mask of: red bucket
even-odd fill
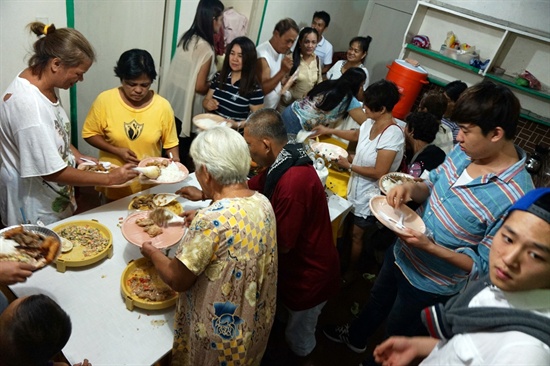
[[[422,67],[413,65],[403,60],[396,60],[390,65],[385,66],[389,69],[385,79],[394,82],[398,88],[401,95],[399,102],[394,107],[392,113],[393,116],[399,119],[404,119],[405,117],[410,111],[423,85],[428,83],[427,79],[428,74]]]

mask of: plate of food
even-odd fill
[[[323,142],[311,142],[311,148],[315,154],[326,159],[330,161],[338,160],[339,156],[346,158],[348,157],[348,152],[341,147],[334,144]]]
[[[398,172],[392,172],[387,174],[386,174],[380,178],[378,183],[380,191],[384,194],[387,194],[394,186],[401,185],[408,182],[415,182],[415,178],[409,174]]]
[[[94,220],[76,220],[63,223],[52,229],[61,237],[62,243],[62,254],[56,259],[56,264],[58,272],[64,272],[67,267],[81,267],[95,263],[106,257],[111,258],[113,254],[112,234],[106,226]]]
[[[123,272],[121,278],[121,291],[124,298],[127,309],[132,311],[135,306],[147,310],[156,310],[168,308],[175,305],[178,294],[162,281],[156,269],[152,263],[148,258],[141,258],[130,262]]]
[[[149,215],[150,211],[139,211],[130,215],[123,221],[121,229],[123,235],[127,241],[141,248],[142,243],[148,241],[157,248],[162,249],[170,247],[176,244],[182,239],[185,229],[182,224],[176,225],[169,225],[165,227],[161,227],[155,224],[153,220],[149,219]]]
[[[104,173],[102,174],[108,173],[114,169],[118,168],[121,166],[108,162],[99,162],[99,165],[92,162],[85,162],[78,165],[77,168],[79,170],[88,171],[98,173]],[[118,188],[125,187],[131,185],[135,178],[124,183],[116,185],[111,185],[107,187],[114,188]]]
[[[137,169],[141,172],[140,179],[142,183],[149,184],[170,184],[180,182],[186,179],[189,175],[188,169],[181,163],[172,161],[171,159],[159,157],[149,157],[141,160]],[[144,168],[152,171],[154,170],[158,173],[152,172],[148,172],[146,176],[143,170]]]
[[[211,113],[202,113],[204,114],[199,114],[193,117],[192,121],[199,129],[203,130],[207,130],[216,126],[220,125],[227,124],[226,119],[219,115]]]
[[[130,212],[137,211],[150,211],[156,209],[154,208],[163,207],[171,211],[177,215],[181,215],[184,211],[183,207],[180,202],[174,199],[168,202],[163,202],[168,200],[164,197],[166,197],[173,194],[164,193],[152,194],[138,195],[132,199],[132,200],[129,204],[128,209]]]
[[[36,225],[25,224],[11,226],[0,230],[0,261],[11,261],[28,263],[34,265],[39,269],[54,261],[61,253],[61,239],[55,232],[45,227]]]
[[[398,234],[405,235],[410,235],[404,230],[407,228],[415,230],[424,233],[426,228],[424,223],[418,214],[406,205],[401,205],[399,209],[395,209],[388,204],[386,200],[386,196],[378,195],[371,198],[369,204],[372,213],[382,224]]]

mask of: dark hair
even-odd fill
[[[447,108],[448,102],[446,97],[442,93],[434,92],[427,92],[422,98],[419,104],[419,109],[426,108],[428,113],[430,113],[439,121],[441,120]]]
[[[456,80],[447,84],[443,89],[444,93],[454,102],[456,102],[460,96],[467,88],[467,84],[463,82],[460,80]]]
[[[301,32],[298,26],[294,20],[290,18],[286,18],[281,20],[275,25],[274,31],[278,32],[279,36],[281,36],[291,29],[296,31],[296,33],[297,33]]]
[[[248,118],[245,126],[249,134],[258,138],[271,138],[280,143],[285,143],[288,141],[288,137],[286,129],[281,116],[275,109],[269,108],[263,108],[252,113]]]
[[[404,119],[407,123],[407,130],[412,133],[414,139],[423,141],[429,144],[433,142],[440,127],[440,123],[433,114],[426,112],[415,112],[410,114]]]
[[[72,328],[70,319],[66,312],[54,301],[46,295],[41,294],[29,296],[21,300],[14,312],[7,328],[2,330],[9,346],[2,350],[2,358],[5,364],[10,366],[21,365],[45,365],[49,359],[62,350],[70,336]]]
[[[63,28],[57,29],[54,24],[47,26],[41,22],[33,22],[27,25],[31,32],[41,37],[33,45],[34,54],[30,57],[28,64],[33,74],[41,76],[51,58],[59,58],[64,66],[75,67],[86,61],[94,62],[96,59],[95,51],[89,42],[79,31],[69,28]]]
[[[349,43],[350,48],[352,44],[356,42],[359,43],[360,47],[362,51],[368,53],[368,51],[370,44],[372,40],[372,37],[368,36],[366,37],[359,36],[352,38],[350,42]],[[366,56],[362,59],[363,62],[366,57]]]
[[[115,75],[121,80],[133,80],[139,77],[143,74],[147,75],[151,81],[155,80],[157,75],[155,68],[154,61],[151,55],[148,51],[139,49],[133,49],[123,52],[114,68]]]
[[[303,39],[303,38],[312,33],[316,34],[318,42],[319,40],[319,34],[317,30],[311,27],[304,27],[300,32],[298,38],[295,48],[293,52],[293,65],[289,73],[291,75],[295,72],[299,65],[300,64],[301,56],[302,49],[300,44]]]
[[[182,45],[184,50],[188,50],[190,41],[196,35],[202,38],[210,44],[213,49],[214,47],[214,41],[213,20],[223,14],[224,6],[222,2],[218,0],[200,0],[198,4],[193,22],[190,28],[184,33],[179,42],[178,45]]]
[[[317,11],[315,12],[314,12],[312,20],[316,18],[318,18],[324,21],[325,25],[325,27],[328,27],[331,19],[329,14],[327,12],[323,11]]]
[[[364,105],[374,112],[379,112],[385,107],[388,112],[392,111],[395,105],[399,102],[400,96],[398,88],[393,82],[383,79],[370,85],[364,92]]]
[[[516,132],[520,109],[520,103],[518,99],[508,87],[488,81],[483,81],[465,90],[457,101],[450,119],[456,123],[471,123],[480,127],[484,137],[498,126],[504,130],[506,139],[510,140],[514,138]]]
[[[229,63],[229,56],[234,45],[238,44],[241,48],[242,56],[242,66],[241,77],[239,85],[239,94],[243,96],[247,95],[256,89],[259,85],[256,72],[257,56],[255,45],[248,37],[236,37],[227,47],[223,64],[219,77],[218,84],[220,89],[223,89],[226,80],[231,70]]]
[[[330,111],[339,106],[342,101],[345,101],[340,110],[340,112],[347,116],[346,112],[353,98],[358,92],[361,85],[366,79],[366,75],[363,69],[354,67],[347,70],[339,79],[323,81],[315,86],[306,96],[311,99],[317,96],[322,96],[322,100],[315,104],[317,108],[324,111]]]

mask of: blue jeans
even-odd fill
[[[281,116],[287,132],[287,134],[297,134],[302,128],[302,126],[299,118],[294,112],[291,107],[293,106],[291,105],[287,107],[286,107]]]
[[[395,263],[394,246],[387,248],[383,265],[370,292],[369,301],[362,310],[358,319],[351,324],[349,331],[351,344],[367,344],[368,339],[387,318],[386,331],[387,336],[397,335],[408,336],[429,335],[421,320],[421,311],[426,307],[439,303],[444,303],[452,296],[444,296],[431,293],[420,290],[410,284]]]

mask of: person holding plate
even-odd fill
[[[193,199],[212,199],[211,205],[197,211],[184,213],[188,219],[188,232],[178,247],[174,258],[169,258],[149,242],[143,243],[141,253],[152,261],[163,281],[180,294],[176,308],[174,341],[172,351],[172,365],[221,365],[226,364],[259,365],[266,347],[275,314],[277,273],[277,244],[275,214],[268,199],[263,195],[248,188],[247,180],[251,159],[247,144],[240,134],[227,126],[217,126],[198,134],[191,145],[190,153],[196,165],[196,177],[203,192],[194,187],[185,187],[176,193],[185,194],[194,194]]]
[[[492,239],[502,224],[503,216],[511,205],[533,188],[531,177],[525,169],[526,153],[513,143],[520,111],[519,99],[506,87],[486,80],[466,90],[457,102],[451,118],[459,124],[458,144],[439,167],[431,171],[427,180],[395,186],[387,195],[387,203],[396,209],[410,200],[422,204],[420,213],[426,227],[425,233],[407,229],[409,235],[401,235],[386,252],[383,264],[370,293],[369,300],[353,323],[340,326],[334,325],[325,327],[324,334],[331,340],[347,344],[349,348],[358,353],[364,352],[369,338],[386,319],[386,335],[424,335],[426,331],[419,316],[421,310],[439,302],[443,303],[462,290],[468,281],[486,273],[488,269],[488,254]],[[366,365],[374,362],[371,356]]]
[[[156,78],[157,74],[153,58],[148,51],[139,49],[133,49],[123,52],[114,69],[115,74],[120,80],[121,86],[102,92],[93,103],[85,120],[81,136],[91,145],[99,149],[99,157],[101,161],[105,161],[119,166],[129,163],[137,164],[144,158],[161,156],[163,149],[166,156],[179,163],[179,150],[173,111],[168,101],[150,89],[152,83]],[[127,186],[114,188],[110,187],[96,187],[97,191],[101,192],[103,201],[111,201],[124,197],[151,187],[151,185],[142,185],[139,180],[135,180]]]
[[[482,278],[470,281],[462,292],[447,302],[426,308],[422,312],[422,319],[431,337],[392,337],[375,348],[374,353],[376,362],[385,366],[404,366],[421,361],[420,365],[550,365],[550,188],[541,188],[529,192],[515,203],[505,215],[505,221],[492,240],[489,256],[488,274]]]
[[[47,225],[72,215],[76,208],[74,186],[92,186],[122,184],[135,177],[138,173],[130,169],[134,164],[127,164],[106,174],[76,170],[76,165],[85,159],[98,160],[83,155],[70,142],[70,121],[60,102],[56,89],[69,89],[82,79],[95,59],[95,51],[86,38],[75,29],[65,28],[57,29],[53,24],[47,25],[40,22],[29,23],[30,30],[40,38],[33,45],[34,51],[28,62],[28,67],[18,74],[2,96],[0,104],[0,215],[5,226],[40,222]]]
[[[344,283],[348,284],[357,278],[357,265],[362,252],[365,232],[376,224],[376,220],[371,211],[369,205],[370,198],[379,194],[378,181],[382,176],[390,172],[398,171],[403,158],[405,138],[403,131],[396,123],[392,115],[392,110],[399,100],[400,95],[396,85],[392,82],[383,79],[367,87],[364,96],[364,102],[365,112],[368,118],[361,126],[359,130],[343,130],[319,126],[314,129],[315,134],[330,134],[351,141],[357,141],[356,153],[345,158],[341,156],[337,159],[338,166],[349,171],[350,175],[347,197],[352,205],[353,224],[351,228],[351,243],[348,266],[343,276]],[[355,70],[350,69],[340,80]]]

